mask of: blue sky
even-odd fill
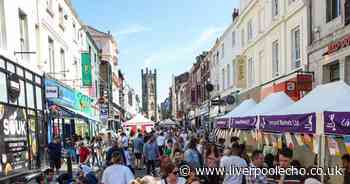
[[[115,37],[119,45],[119,63],[128,83],[141,95],[141,69],[147,67],[158,70],[158,102],[163,101],[168,94],[171,81],[172,74],[177,75],[187,71],[195,60],[195,57],[205,50],[209,49],[217,38],[231,22],[231,14],[234,8],[239,6],[239,0],[131,0],[72,0],[74,6],[83,22],[106,32],[110,30]]]

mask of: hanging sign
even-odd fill
[[[346,135],[350,135],[350,112],[337,112],[325,111],[324,114],[324,122],[325,120],[324,126],[324,130],[326,134],[331,134]]]
[[[46,98],[58,98],[59,96],[59,91],[58,86],[46,86],[45,92],[46,96]]]
[[[256,127],[257,120],[257,116],[254,116],[250,117],[246,117],[232,118],[230,122],[230,128],[245,129],[252,130],[250,129],[255,129]]]
[[[276,132],[284,132],[305,133],[315,133],[316,127],[316,114],[314,113],[310,113],[308,114],[297,114],[289,115],[267,116],[261,116],[260,121],[260,127],[263,131]]]
[[[81,54],[82,71],[82,78],[83,86],[86,86],[91,87],[92,85],[92,71],[91,62],[91,58],[89,53],[86,52]]]
[[[331,54],[343,48],[345,48],[349,46],[350,44],[350,35],[347,36],[340,40],[336,42],[332,43],[328,46],[328,49],[326,53],[323,54],[325,55]]]

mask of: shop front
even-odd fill
[[[45,82],[45,88],[46,92],[47,104],[49,111],[48,136],[48,140],[52,141],[54,137],[61,137],[64,141],[66,138],[70,138],[74,136],[80,136],[84,138],[89,138],[95,135],[99,128],[99,118],[95,117],[94,109],[93,107],[94,103],[93,99],[85,95],[78,91],[74,90],[54,79],[46,75]]]
[[[5,183],[14,177],[38,170],[43,162],[44,158],[44,147],[47,143],[46,138],[46,124],[44,120],[43,104],[43,77],[37,74],[0,55],[0,153],[1,157],[0,168],[0,183]]]
[[[350,34],[347,30],[348,33],[337,39],[326,44],[321,48],[317,50],[312,50],[309,57],[310,63],[310,70],[315,72],[315,85],[318,85],[340,80],[342,80],[349,84],[350,84]],[[335,35],[340,36],[339,33]]]
[[[253,98],[257,101],[259,101],[263,99],[273,93],[280,92],[285,92],[289,97],[295,101],[297,101],[301,99],[306,93],[312,90],[313,77],[313,73],[297,71],[281,77],[273,81],[271,81],[265,84],[261,85],[261,90],[260,97],[256,98]],[[260,98],[259,100],[257,99]]]

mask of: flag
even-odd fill
[[[291,134],[290,133],[286,133],[285,137],[286,135],[286,143],[288,148],[293,149],[294,147],[294,145]]]
[[[350,136],[344,136],[344,141],[347,153],[350,154]]]

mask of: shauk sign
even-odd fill
[[[328,50],[327,51],[324,55],[331,54],[343,48],[350,46],[350,35],[347,36],[341,40],[338,41],[334,43],[332,43],[328,46]]]

